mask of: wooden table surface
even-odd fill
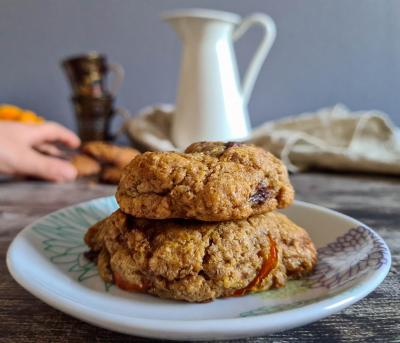
[[[390,247],[393,259],[390,273],[382,284],[367,297],[340,313],[306,326],[267,336],[240,340],[244,342],[400,342],[400,284],[399,280],[400,248],[400,178],[312,173],[294,175],[292,179],[299,199],[322,205],[340,211],[366,223],[373,228],[383,237]],[[6,251],[11,241],[22,228],[38,218],[60,208],[82,201],[114,193],[115,187],[80,182],[65,184],[53,184],[42,182],[14,181],[16,182],[0,182],[0,342],[150,342],[150,340],[116,333],[87,324],[50,307],[34,297],[17,284],[9,274],[5,264]]]

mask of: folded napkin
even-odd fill
[[[398,131],[387,115],[378,111],[366,111],[352,112],[343,105],[339,104],[333,107],[324,108],[312,113],[305,113],[275,121],[269,121],[254,129],[251,135],[246,141],[262,147],[281,158],[291,172],[297,172],[312,168],[321,168],[333,170],[379,173],[400,175],[400,136]],[[160,105],[147,108],[141,111],[136,117],[129,119],[125,126],[126,131],[132,140],[148,150],[155,150],[159,151],[176,150],[170,138],[170,125],[174,109],[172,105]]]

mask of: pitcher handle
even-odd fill
[[[117,96],[116,95],[121,86],[125,76],[125,72],[123,67],[120,64],[112,63],[108,65],[108,67],[114,74],[111,86],[110,87],[110,92],[113,96]]]
[[[247,30],[254,25],[260,25],[264,30],[264,36],[257,49],[244,76],[242,84],[242,91],[244,103],[247,105],[255,83],[263,63],[265,60],[274,42],[276,35],[276,27],[272,18],[265,14],[261,13],[254,13],[244,18],[233,33],[233,39],[235,41],[242,37]]]

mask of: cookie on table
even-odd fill
[[[112,282],[124,290],[149,293],[160,297],[195,302],[209,301],[221,297],[237,296],[245,294],[284,286],[288,278],[295,278],[306,275],[312,271],[317,261],[316,250],[308,234],[282,214],[272,212],[251,217],[247,220],[209,223],[205,222],[181,220],[169,220],[165,221],[140,219],[127,215],[119,210],[90,228],[85,236],[85,241],[92,250],[86,255],[97,263],[100,276],[107,282]]]
[[[76,154],[78,155],[74,155],[71,159],[71,162],[77,170],[79,178],[80,177],[82,177],[96,175],[100,172],[101,168],[100,164],[97,161],[90,157],[86,155],[80,154]]]
[[[82,146],[82,152],[87,154],[94,158],[99,162],[109,164],[118,167],[122,168],[128,164],[135,157],[141,153],[137,150],[129,147],[123,147],[111,144],[101,141],[93,141],[87,143]]]
[[[100,174],[100,181],[107,183],[114,184],[118,184],[120,180],[122,174],[123,168],[110,166],[105,166],[102,170]]]
[[[124,169],[116,195],[117,200],[123,212],[139,217],[153,219],[183,218],[207,221],[219,221],[241,219],[254,215],[286,207],[292,203],[294,196],[294,192],[289,180],[287,171],[282,162],[270,153],[258,147],[237,143],[208,142],[194,143],[186,149],[185,153],[171,152],[147,152],[137,157]]]

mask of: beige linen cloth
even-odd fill
[[[312,168],[321,168],[342,171],[348,171],[391,174],[400,175],[400,135],[398,130],[384,113],[376,111],[368,111],[352,112],[343,105],[339,104],[333,107],[321,109],[313,113],[306,113],[273,121],[267,122],[254,129],[251,135],[246,141],[262,147],[271,152],[282,159],[290,171],[296,172]],[[174,108],[170,105],[161,105],[147,108],[140,112],[136,117],[129,119],[125,126],[126,131],[133,141],[148,150],[167,151],[176,149],[171,140],[169,133]]]

